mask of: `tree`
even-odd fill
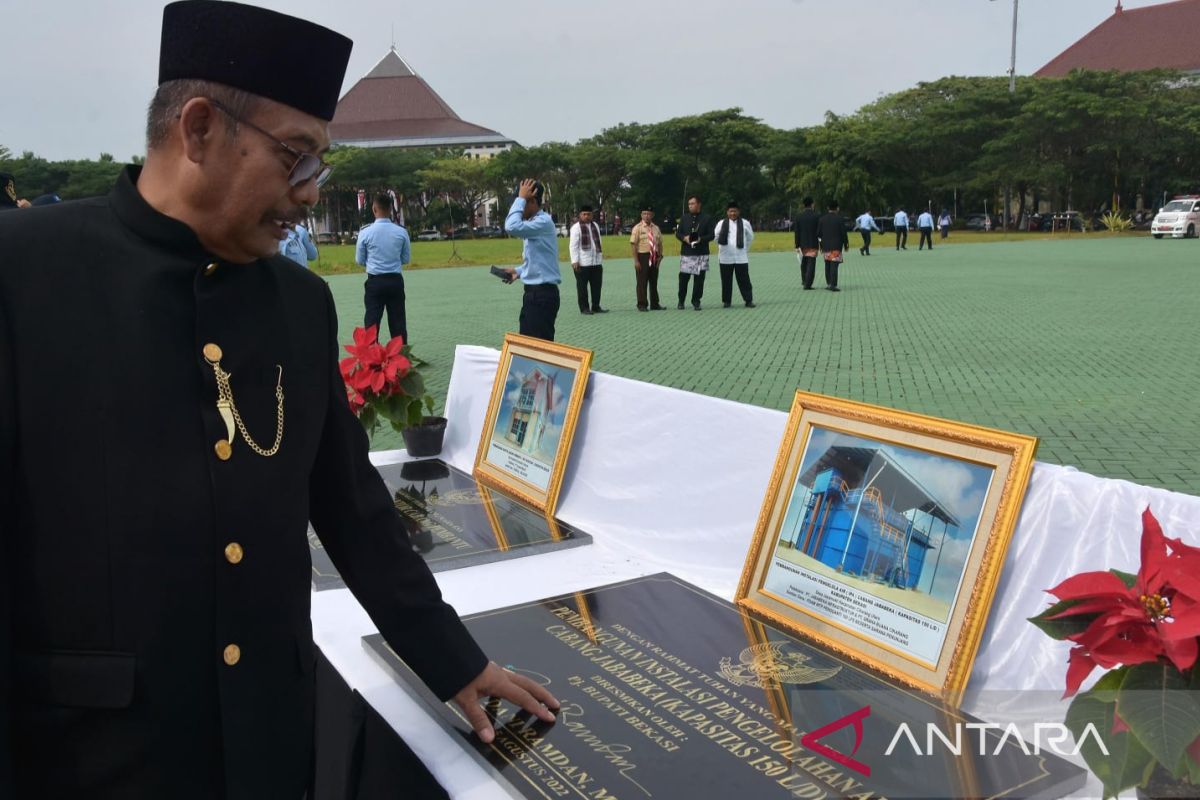
[[[489,174],[486,161],[460,157],[439,158],[417,172],[422,188],[431,196],[452,196],[463,212],[456,221],[474,227],[477,213],[490,191]]]

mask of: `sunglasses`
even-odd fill
[[[209,102],[236,122],[260,133],[282,148],[296,159],[288,174],[288,181],[291,186],[297,186],[314,179],[318,188],[327,182],[333,171],[333,166],[326,163],[317,155],[302,152],[277,139],[267,131],[239,117],[217,100],[208,97]]]

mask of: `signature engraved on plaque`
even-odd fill
[[[771,683],[806,684],[820,683],[833,677],[841,671],[841,666],[823,668],[808,665],[809,657],[789,649],[785,642],[767,642],[753,645],[744,649],[739,656],[737,665],[729,657],[721,658],[719,674],[731,683],[740,686],[751,686],[762,689],[769,688]]]
[[[638,764],[625,757],[635,750],[629,744],[606,742],[594,733],[581,719],[585,714],[584,708],[576,703],[564,703],[559,711],[560,724],[577,739],[615,768],[621,776],[648,797],[653,797],[652,793],[632,777],[631,773],[638,768]]]

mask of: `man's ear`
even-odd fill
[[[217,119],[219,112],[207,98],[197,97],[186,102],[181,111],[178,127],[184,156],[194,163],[202,163],[214,146],[214,142],[219,133],[219,126],[224,122]]]

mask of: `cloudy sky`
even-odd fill
[[[827,110],[846,114],[884,94],[947,75],[1001,75],[1008,71],[1012,0],[946,0],[936,3],[897,3],[886,0],[641,0],[524,0],[508,4],[470,0],[443,2],[260,0],[258,4],[328,25],[355,40],[343,93],[387,53],[394,33],[397,50],[465,120],[496,129],[524,144],[576,140],[623,121],[655,122],[675,116],[737,106],[779,128],[819,124]],[[162,0],[0,0],[4,76],[0,81],[0,142],[15,152],[30,150],[50,159],[94,157],[108,151],[121,160],[143,152],[143,111],[155,87]],[[1030,74],[1112,13],[1116,0],[1024,0],[1019,7],[1017,74]],[[1126,7],[1150,5],[1154,0],[1126,0]]]

